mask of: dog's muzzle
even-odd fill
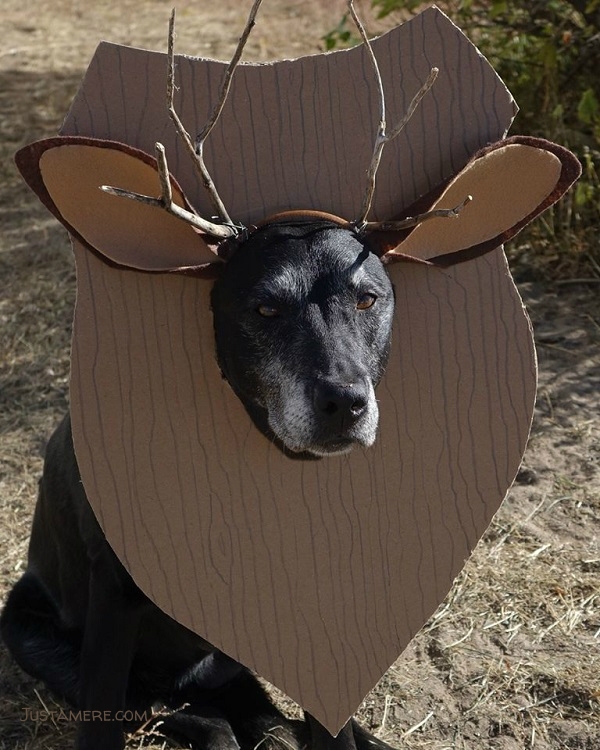
[[[346,453],[356,446],[370,447],[376,438],[379,415],[373,386],[370,379],[366,378],[360,382],[344,383],[319,378],[311,386],[302,388],[297,383],[292,394],[283,395],[269,410],[269,423],[272,430],[288,449],[294,452],[307,452],[320,457]]]

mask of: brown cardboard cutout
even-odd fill
[[[559,178],[562,166],[558,157],[546,151],[522,144],[511,144],[495,150],[487,158],[473,161],[460,175],[460,179],[453,180],[432,207],[458,205],[465,195],[474,195],[476,200],[481,200],[479,196],[484,195],[487,203],[484,215],[474,212],[479,221],[471,221],[471,206],[466,207],[459,221],[436,221],[424,222],[415,228],[408,239],[402,245],[402,253],[425,259],[454,252],[457,246],[466,247],[478,245],[497,236],[500,228],[511,227],[541,204],[548,193],[548,185],[554,186]],[[517,174],[531,183],[523,191],[523,200],[517,203],[509,198]]]
[[[162,240],[141,261],[137,226],[113,231],[121,218],[86,217],[55,173],[75,143],[50,151],[40,146],[35,170],[23,155],[21,167],[48,206],[63,217],[75,237],[78,290],[73,346],[71,396],[75,447],[85,489],[110,544],[146,595],[173,617],[280,687],[335,734],[442,600],[502,500],[517,471],[529,431],[535,392],[535,358],[529,324],[500,250],[445,270],[422,263],[389,263],[397,297],[393,352],[379,392],[381,423],[375,447],[317,461],[294,461],[284,456],[259,433],[217,369],[209,304],[210,282],[203,277],[131,271],[120,265],[156,270],[208,263],[215,258],[187,226],[167,248],[174,260],[165,262]],[[249,225],[283,209],[318,209],[353,220],[359,208],[372,147],[377,107],[369,60],[362,48],[290,62],[238,68],[227,106],[208,144],[207,160],[225,204],[235,218]],[[441,12],[433,8],[373,44],[384,82],[390,121],[398,119],[434,64],[441,75],[402,135],[387,148],[378,176],[373,216],[389,220],[457,173],[480,148],[503,137],[514,113],[512,98],[486,62]],[[156,140],[165,143],[172,172],[199,213],[210,216],[210,208],[164,111],[165,57],[159,54],[100,44],[63,129],[64,134],[107,139],[150,153]],[[179,112],[192,133],[204,122],[224,67],[217,62],[179,59]],[[423,248],[423,236],[449,254],[496,242],[508,225],[468,234],[467,246],[444,245],[447,222],[409,232],[404,244],[425,260],[440,253]],[[520,226],[539,205],[545,205],[566,168],[550,153],[540,157],[527,151],[545,186],[507,221]],[[384,260],[395,260],[405,250],[398,242]],[[122,201],[113,211],[127,213],[133,207]],[[475,178],[473,206],[481,194]]]
[[[119,200],[99,190],[98,185],[111,184],[126,172],[131,189],[143,192],[149,187],[156,191],[157,175],[153,166],[123,151],[80,144],[46,150],[40,157],[40,171],[49,195],[56,195],[56,202],[60,204],[62,218],[79,234],[79,228],[85,227],[86,241],[93,247],[102,247],[109,260],[127,259],[126,265],[152,271],[169,270],[173,263],[165,262],[163,252],[165,247],[173,248],[170,257],[176,256],[178,264],[183,266],[215,261],[215,257],[191,226],[169,214],[162,214],[151,207],[138,202]],[[186,201],[176,187],[174,199],[179,206],[186,206]],[[118,253],[118,257],[112,257],[111,253]],[[127,233],[121,230],[127,226]]]

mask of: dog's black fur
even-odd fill
[[[250,672],[162,612],[140,591],[108,545],[84,493],[73,449],[69,416],[50,439],[32,528],[27,571],[10,593],[0,621],[3,638],[20,666],[80,710],[109,712],[113,720],[80,722],[77,750],[119,750],[125,741],[118,712],[129,708],[143,713],[157,702],[171,709],[186,707],[163,720],[162,730],[196,747],[211,750],[251,749],[270,735],[292,747],[383,749],[384,745],[351,721],[335,741],[310,716],[307,723],[285,719]],[[369,446],[375,438],[377,411],[373,390],[383,372],[390,343],[393,291],[380,261],[350,232],[329,223],[298,223],[258,229],[238,250],[215,285],[212,299],[218,358],[222,371],[258,426],[290,455],[313,458],[347,451],[355,445]]]

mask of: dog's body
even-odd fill
[[[77,750],[116,750],[123,746],[122,710],[130,708],[142,713],[158,702],[172,709],[188,706],[164,720],[163,729],[197,747],[222,750],[254,747],[272,732],[291,747],[312,746],[384,747],[352,722],[335,741],[311,719],[309,732],[304,723],[288,721],[273,705],[251,673],[162,612],[139,590],[106,541],[83,491],[67,416],[49,442],[32,531],[27,572],[12,590],[1,618],[2,635],[20,665],[78,708],[102,713],[102,721],[81,722]],[[347,452],[355,445],[370,446],[375,438],[378,416],[374,390],[384,371],[390,341],[393,306],[393,290],[381,263],[352,233],[328,222],[271,224],[253,234],[238,250],[215,285],[212,297],[218,360],[224,374],[258,426],[289,455],[309,459]]]

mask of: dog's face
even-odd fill
[[[259,428],[291,453],[324,456],[349,452],[355,445],[372,446],[378,426],[378,410],[374,389],[383,374],[390,345],[394,301],[392,285],[380,261],[351,232],[328,222],[299,224],[273,224],[255,232],[236,252],[213,288],[212,302],[218,361],[224,375]]]

